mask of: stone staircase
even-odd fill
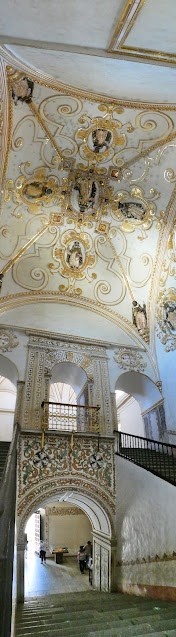
[[[8,452],[10,444],[9,442],[1,441],[0,442],[0,481],[1,483],[4,468]]]
[[[55,595],[28,599],[17,607],[16,626],[16,637],[36,637],[40,635],[44,637],[112,637],[176,637],[176,608],[174,602],[131,596],[119,593],[114,594],[102,593],[92,590],[86,592]]]

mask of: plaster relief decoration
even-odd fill
[[[48,515],[57,516],[77,515],[84,515],[84,514],[83,510],[78,507],[68,507],[58,508],[55,506],[51,507],[47,507],[47,513]]]
[[[131,371],[133,370],[137,372],[142,372],[147,367],[147,363],[143,361],[143,359],[142,355],[138,352],[129,348],[120,348],[114,352],[114,359],[118,364],[120,368],[125,370],[127,371]]]
[[[21,73],[16,72],[15,74],[14,72],[12,79],[11,78],[12,96],[15,104],[17,104],[19,100],[20,101],[25,102],[29,102],[32,98],[34,84],[31,80],[24,76],[24,78]]]
[[[59,286],[59,291],[69,291],[71,294],[73,290],[79,295],[83,292],[80,288],[75,288],[76,280],[80,280],[86,278],[90,282],[96,278],[95,272],[91,273],[89,269],[94,267],[95,263],[96,263],[95,254],[93,250],[93,245],[91,236],[85,232],[78,232],[74,230],[68,230],[62,234],[62,235],[58,246],[57,242],[53,249],[53,256],[58,265],[51,263],[49,264],[49,268],[52,274],[58,273],[59,272],[63,277],[68,279],[68,288],[64,285]]]
[[[0,350],[3,352],[11,351],[13,348],[17,347],[17,346],[19,343],[16,336],[13,331],[4,329],[0,329]]]
[[[62,211],[73,219],[77,218],[79,222],[83,221],[89,218],[93,220],[98,220],[104,212],[106,215],[107,205],[112,188],[110,189],[108,185],[108,181],[106,177],[106,169],[101,173],[100,169],[95,168],[88,168],[83,164],[78,164],[76,170],[71,170],[68,179],[64,178],[63,179],[62,191],[60,201]]]
[[[114,192],[113,196],[110,200],[112,215],[112,217],[122,222],[121,227],[125,232],[130,233],[135,231],[139,226],[145,232],[151,227],[154,220],[157,220],[157,225],[164,218],[164,212],[159,216],[157,213],[157,207],[155,201],[160,195],[158,191],[154,188],[150,188],[150,196],[146,198],[144,188],[134,185],[128,191],[122,190]],[[145,238],[141,234],[139,238]],[[158,230],[160,229],[160,225],[158,225]]]
[[[94,163],[105,162],[114,157],[116,151],[116,147],[126,145],[126,128],[114,115],[123,112],[123,108],[99,105],[99,111],[104,111],[104,118],[99,117],[91,119],[87,114],[83,114],[79,121],[83,126],[79,128],[76,134],[77,143],[82,142],[79,148],[79,151],[82,158]],[[128,129],[129,133],[131,129],[129,124]]]
[[[158,335],[164,345],[167,352],[172,351],[176,349],[176,288],[170,288],[167,290],[165,289],[159,292],[157,307]]]
[[[45,166],[37,169],[31,174],[30,170],[31,162],[27,162],[20,165],[20,170],[21,174],[14,183],[12,179],[8,179],[6,183],[4,199],[8,203],[11,198],[16,205],[11,214],[18,218],[22,218],[23,214],[24,206],[25,205],[30,213],[39,214],[43,207],[50,206],[58,201],[59,181],[53,174],[49,175]]]
[[[134,300],[132,303],[133,308],[132,306],[133,323],[139,332],[146,342],[150,341],[149,340],[149,330],[147,324],[147,317],[146,306],[144,302],[142,307],[138,302]]]

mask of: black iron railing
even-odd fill
[[[117,449],[116,454],[121,456],[151,472],[174,485],[176,485],[176,445],[171,445],[164,442],[138,436],[122,432],[115,432],[117,436]]]
[[[15,424],[13,438],[8,453],[1,484],[0,495],[0,633],[1,637],[10,637],[11,629],[12,590],[13,572],[14,538],[15,519],[16,497],[16,481],[17,459],[17,444],[19,428],[18,424]]]

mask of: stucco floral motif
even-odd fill
[[[157,306],[158,335],[165,347],[166,351],[175,350],[176,348],[176,288],[169,288],[168,290],[164,289],[159,294]]]
[[[0,350],[3,352],[10,351],[19,344],[16,336],[13,331],[6,330],[4,329],[0,329]]]
[[[141,354],[140,354],[134,350],[133,350],[126,348],[122,348],[116,351],[115,350],[114,360],[118,363],[120,368],[123,369],[128,370],[126,371],[134,370],[138,372],[144,371],[147,365],[147,363],[143,361]]]

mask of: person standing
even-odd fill
[[[80,549],[78,552],[78,560],[80,568],[80,572],[83,574],[84,574],[84,570],[86,561],[86,554],[84,548],[83,544],[82,546],[81,544]]]
[[[91,541],[87,541],[87,544],[85,545],[86,561],[86,567],[88,566],[89,558],[92,558],[92,545]]]
[[[41,563],[44,564],[42,563],[46,564],[46,542],[42,540],[40,542],[40,553]]]

